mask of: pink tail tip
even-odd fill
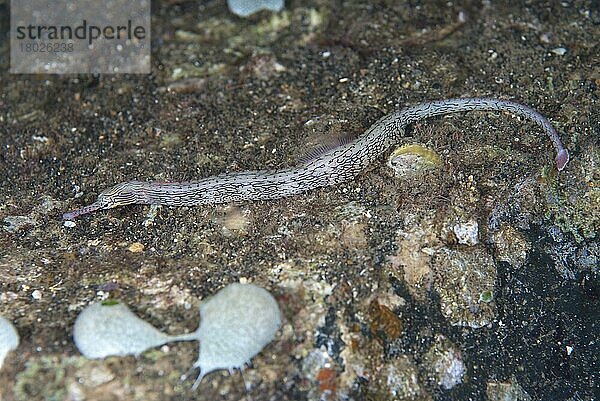
[[[561,171],[564,169],[569,160],[569,154],[567,150],[565,149],[561,149],[558,153],[556,157],[556,165],[558,170]]]

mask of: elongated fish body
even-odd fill
[[[227,173],[187,182],[151,182],[131,181],[118,184],[102,192],[94,203],[77,210],[63,214],[63,218],[69,220],[97,210],[107,209],[130,204],[148,204],[178,206],[189,206],[247,200],[265,200],[282,198],[306,192],[316,188],[335,185],[351,179],[380,157],[391,146],[398,143],[403,135],[406,126],[417,121],[436,116],[459,112],[474,111],[507,111],[524,117],[538,124],[545,132],[555,147],[556,153],[555,163],[558,170],[563,170],[569,160],[569,156],[556,131],[548,120],[532,108],[515,102],[489,98],[458,98],[424,103],[398,111],[380,119],[355,140],[332,149],[309,161],[292,168]]]

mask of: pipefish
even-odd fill
[[[456,98],[444,100],[427,102],[403,109],[381,118],[356,139],[350,142],[331,149],[308,161],[292,168],[226,173],[188,182],[153,182],[131,181],[118,184],[100,193],[96,201],[90,205],[64,214],[62,219],[69,220],[94,211],[132,204],[141,204],[183,206],[224,203],[234,201],[276,199],[298,194],[317,188],[335,185],[353,178],[374,161],[391,146],[399,142],[406,126],[419,120],[451,113],[471,111],[506,111],[522,116],[538,124],[552,141],[556,151],[555,163],[558,170],[563,170],[569,159],[569,154],[563,146],[559,136],[549,121],[534,109],[515,102],[490,98]]]

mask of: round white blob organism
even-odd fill
[[[19,337],[18,333],[13,325],[7,320],[0,316],[0,369],[2,366],[5,358],[9,352],[17,348],[19,341]]]
[[[197,330],[191,333],[173,336],[166,335],[135,315],[127,306],[116,301],[108,301],[91,304],[82,311],[77,318],[73,330],[73,338],[78,349],[86,358],[103,358],[109,356],[138,355],[148,349],[173,341],[199,341],[200,345],[199,357],[192,367],[200,369],[200,373],[192,388],[196,389],[206,374],[219,369],[241,369],[273,339],[281,324],[281,313],[275,298],[267,291],[254,285],[236,283],[227,286],[203,303],[199,308],[201,321]]]
[[[193,386],[195,390],[207,373],[220,369],[241,369],[268,344],[272,341],[281,324],[281,313],[277,302],[269,292],[255,285],[234,283],[225,287],[200,306],[200,325],[194,336],[200,343],[199,359],[193,365],[200,369],[200,374]]]
[[[283,9],[284,5],[284,0],[227,0],[228,6],[231,12],[241,17],[246,17],[254,13],[264,9],[270,11],[277,12]]]
[[[148,349],[172,341],[173,338],[161,332],[148,323],[138,317],[125,305],[116,301],[108,301],[91,304],[82,311],[77,318],[73,330],[73,338],[78,349],[86,358],[102,358],[110,356],[138,355]]]

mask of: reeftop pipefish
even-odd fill
[[[295,167],[271,170],[248,171],[222,174],[193,181],[181,182],[153,182],[131,181],[118,184],[100,193],[95,203],[64,214],[62,219],[69,220],[95,211],[133,204],[141,204],[179,206],[226,203],[232,201],[277,199],[302,193],[317,188],[335,185],[353,178],[377,159],[389,148],[400,141],[406,126],[420,120],[445,114],[470,111],[493,111],[510,112],[524,117],[538,124],[550,139],[556,150],[555,164],[559,171],[564,169],[569,160],[569,154],[563,146],[559,136],[549,121],[534,109],[515,102],[491,98],[456,98],[429,102],[406,108],[381,118],[362,134],[354,140],[331,149]]]

